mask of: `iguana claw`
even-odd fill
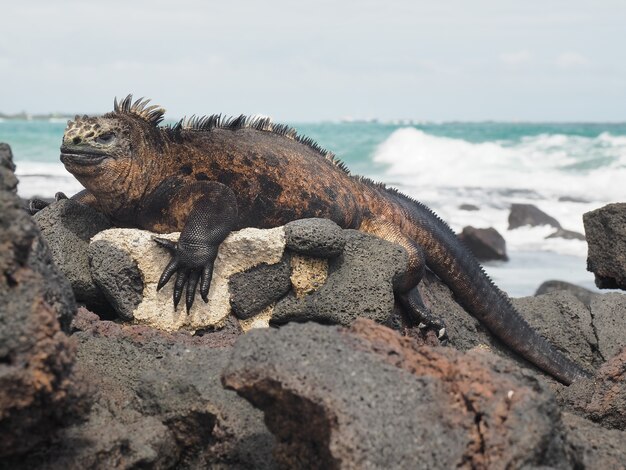
[[[34,198],[28,201],[28,211],[31,215],[35,214],[49,205],[50,205],[50,202],[46,200],[37,198]],[[56,192],[53,200],[58,201],[64,199],[69,199],[63,192]]]
[[[163,288],[176,272],[173,293],[174,309],[178,306],[186,286],[185,306],[188,313],[193,305],[198,284],[200,284],[200,292],[204,303],[208,302],[208,294],[212,275],[213,263],[217,249],[211,246],[182,249],[179,243],[160,237],[153,237],[154,241],[171,253],[172,258],[163,271],[157,285],[157,291]]]

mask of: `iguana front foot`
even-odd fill
[[[35,214],[49,205],[50,205],[50,202],[39,198],[36,198],[29,200],[28,207],[28,211],[31,215]],[[54,200],[57,201],[64,199],[69,199],[63,192],[57,192],[54,197]]]
[[[447,329],[444,320],[434,315],[426,306],[421,298],[417,287],[415,287],[400,296],[401,301],[404,306],[410,313],[413,317],[413,320],[421,330],[430,330],[435,333],[441,344],[445,345],[448,341]]]
[[[198,284],[200,284],[200,294],[205,303],[208,302],[208,294],[210,286],[214,262],[219,247],[210,245],[189,245],[181,241],[177,243],[170,240],[154,236],[154,241],[171,252],[172,258],[162,273],[157,286],[157,292],[168,283],[172,276],[176,273],[173,295],[174,307],[178,306],[186,285],[186,309],[188,313],[193,305]]]

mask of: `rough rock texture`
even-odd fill
[[[133,318],[135,322],[146,324],[168,331],[181,329],[196,330],[223,325],[231,311],[228,281],[231,276],[263,263],[271,265],[281,262],[285,245],[284,228],[279,228],[264,230],[250,228],[232,233],[220,246],[213,273],[208,305],[198,298],[188,315],[183,306],[175,310],[172,301],[173,282],[168,283],[162,290],[156,291],[158,280],[170,257],[168,252],[157,247],[150,232],[133,229],[111,229],[100,233],[93,238],[89,251],[92,268],[104,267],[101,271],[91,273],[98,283],[111,299],[111,304],[119,306],[122,318]],[[134,266],[138,269],[142,280],[140,297],[135,292],[135,284],[140,284]],[[158,235],[173,240],[178,239],[178,233]],[[121,290],[117,287],[129,282],[134,281]],[[251,325],[245,323],[245,329]],[[265,318],[263,324],[268,325]]]
[[[292,324],[278,330],[258,330],[239,339],[223,376],[224,383],[264,411],[267,425],[276,437],[275,459],[285,468],[513,468],[547,466],[566,469],[571,465],[558,409],[548,389],[513,365],[500,361],[485,351],[473,351],[464,355],[451,349],[420,346],[386,328],[365,320],[358,320],[349,331],[310,323],[303,325]]]
[[[422,298],[427,306],[435,316],[441,318],[445,323],[450,345],[462,351],[467,351],[478,346],[492,347],[498,343],[491,335],[475,318],[470,315],[455,301],[452,293],[448,287],[431,272],[427,271],[422,282],[418,286]]]
[[[608,359],[616,355],[626,344],[626,295],[618,293],[607,293],[593,298],[590,306],[594,324],[598,339],[598,343],[599,351],[604,358]]]
[[[626,290],[626,203],[617,203],[605,206],[601,208],[584,214],[583,219],[588,246],[587,270],[594,273],[596,285],[602,289],[613,289],[618,288]]]
[[[316,258],[300,255],[293,253],[290,258],[290,266],[291,270],[290,277],[292,287],[295,297],[299,299],[319,289],[327,281],[328,275],[328,262],[326,259]]]
[[[122,319],[128,321],[134,320],[134,313],[141,303],[143,298],[144,283],[142,274],[136,261],[116,245],[104,239],[99,239],[90,243],[88,250],[89,266],[91,277],[118,316]]]
[[[193,330],[221,326],[231,311],[239,318],[243,329],[268,326],[270,320],[279,323],[292,320],[310,320],[348,324],[356,317],[364,315],[382,322],[395,321],[393,285],[406,269],[406,254],[402,248],[373,236],[356,231],[342,231],[334,223],[320,219],[309,219],[290,225],[292,247],[299,243],[298,252],[319,253],[329,256],[341,248],[341,255],[330,259],[314,258],[289,251],[284,255],[286,226],[269,230],[247,229],[231,234],[221,245],[213,275],[208,304],[196,301],[188,316],[183,309],[174,310],[171,300],[172,282],[157,293],[156,285],[163,269],[169,260],[169,254],[155,245],[150,232],[131,229],[113,229],[102,232],[93,237],[88,253],[93,278],[121,318],[171,331],[182,329]],[[330,231],[326,245],[322,236]],[[177,234],[166,234],[167,238],[176,239]]]
[[[533,226],[548,225],[552,226],[558,229],[561,228],[560,223],[555,219],[531,204],[512,204],[508,220],[509,225],[507,229],[512,230],[527,225]]]
[[[292,251],[304,255],[323,258],[329,258],[337,256],[341,254],[346,242],[344,235],[344,231],[335,223],[327,219],[317,219],[313,218],[293,221],[285,225],[286,247]]]
[[[108,305],[103,300],[102,294],[93,281],[90,272],[87,252],[91,237],[103,230],[110,228],[111,224],[105,216],[91,208],[71,200],[65,199],[51,204],[37,213],[34,217],[51,251],[55,263],[71,283],[77,301],[85,304],[89,308],[96,311],[107,311]]]
[[[458,237],[472,252],[479,261],[498,260],[507,261],[508,257],[506,253],[506,244],[505,240],[499,232],[493,228],[480,229],[469,226],[463,228],[462,232]]]
[[[528,322],[558,348],[571,358],[591,369],[602,362],[603,358],[599,351],[598,340],[591,322],[590,310],[569,292],[555,292],[537,297],[526,297],[512,300],[513,304]],[[456,303],[449,288],[431,274],[427,273],[420,291],[425,302],[434,314],[443,319],[446,324],[450,345],[462,351],[467,351],[475,347],[487,347],[499,355],[505,356],[526,367],[534,367],[512,352]],[[542,372],[538,373],[547,378]]]
[[[560,393],[560,399],[565,403],[567,407],[593,421],[600,423],[605,427],[626,430],[626,347],[619,353],[601,366],[596,373],[593,378],[577,381],[569,387],[564,388]],[[623,450],[626,454],[626,445]]]
[[[233,312],[239,319],[249,319],[265,308],[269,306],[282,297],[291,289],[290,272],[290,266],[286,258],[279,263],[271,265],[261,264],[241,273],[234,274],[229,280],[230,301]]]
[[[549,280],[542,283],[537,289],[534,295],[536,296],[557,291],[568,291],[582,302],[585,306],[590,307],[591,301],[597,294],[597,293],[585,288],[568,282],[556,280]]]
[[[289,321],[303,321],[312,320],[325,323],[335,323],[347,325],[359,316],[365,316],[381,323],[387,323],[391,321],[394,304],[393,286],[399,276],[406,271],[407,263],[407,256],[405,251],[399,246],[370,235],[353,230],[343,230],[346,243],[341,256],[329,260],[329,274],[325,284],[314,292],[301,298],[289,295],[276,303],[271,322],[282,323]]]
[[[537,297],[528,297],[513,299],[514,306],[536,330],[569,357],[587,369],[591,370],[602,362],[602,358],[598,353],[599,348],[598,341],[592,325],[592,319],[589,309],[570,293],[561,291],[542,295]]]
[[[0,422],[0,463],[11,454],[24,452],[37,445],[57,426],[67,422],[79,414],[84,404],[81,399],[82,389],[76,384],[73,369],[76,344],[62,332],[59,321],[68,321],[73,317],[76,307],[69,283],[56,269],[34,222],[21,206],[21,202],[16,195],[17,180],[14,176],[10,150],[5,144],[0,149]]]
[[[626,468],[626,432],[604,428],[594,423],[575,415],[568,413],[562,413],[562,419],[567,435],[567,442],[571,450],[574,464],[571,468],[580,469],[609,469],[620,470]]]
[[[199,468],[274,468],[270,451],[274,440],[264,426],[261,414],[233,392],[224,390],[220,382],[220,372],[225,364],[234,335],[221,332],[195,337],[182,333],[161,332],[144,326],[123,326],[99,320],[97,316],[82,309],[74,324],[79,329],[74,336],[79,342],[77,365],[90,387],[96,404],[82,422],[58,431],[47,444],[20,458],[2,462],[0,468],[22,469],[41,468],[56,469],[79,468],[109,469],[164,468],[194,469]]]

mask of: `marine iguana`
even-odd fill
[[[362,177],[351,175],[345,165],[309,138],[298,135],[290,126],[274,124],[266,118],[208,116],[183,119],[174,125],[160,126],[166,110],[143,99],[133,101],[130,94],[120,102],[114,100],[114,111],[99,117],[78,116],[66,127],[61,148],[61,162],[87,189],[72,197],[104,213],[118,226],[146,229],[159,233],[182,231],[178,244],[155,237],[157,242],[171,251],[172,256],[159,281],[158,290],[175,274],[174,305],[178,304],[185,288],[187,309],[192,305],[198,284],[202,298],[206,301],[218,246],[232,230],[248,227],[271,228],[301,218],[317,217],[331,219],[343,228],[358,229],[404,246],[409,256],[409,272],[395,288],[397,296],[406,309],[421,318],[428,318],[429,314],[421,299],[417,286],[427,266],[450,287],[459,303],[509,347],[544,371],[566,384],[589,374],[563,355],[529,326],[514,308],[505,294],[495,286],[472,255],[459,241],[449,226],[427,207],[394,189]]]

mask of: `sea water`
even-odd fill
[[[593,289],[593,275],[586,271],[586,242],[578,240],[546,239],[555,230],[548,226],[508,230],[508,216],[511,203],[532,203],[559,221],[564,228],[584,233],[582,214],[609,203],[626,201],[626,123],[464,123],[460,122],[440,123],[402,121],[390,122],[352,122],[291,123],[300,133],[311,137],[346,163],[353,174],[360,174],[385,183],[428,205],[458,233],[467,224],[478,228],[493,227],[505,236],[510,262],[486,263],[486,270],[498,285],[513,296],[531,295],[543,280],[560,279]],[[72,194],[83,188],[65,169],[59,160],[59,148],[66,121],[25,121],[5,120],[0,123],[0,142],[8,142],[13,149],[20,184],[17,190],[22,197],[52,196],[57,190]],[[462,203],[478,206],[478,211],[461,210]]]

